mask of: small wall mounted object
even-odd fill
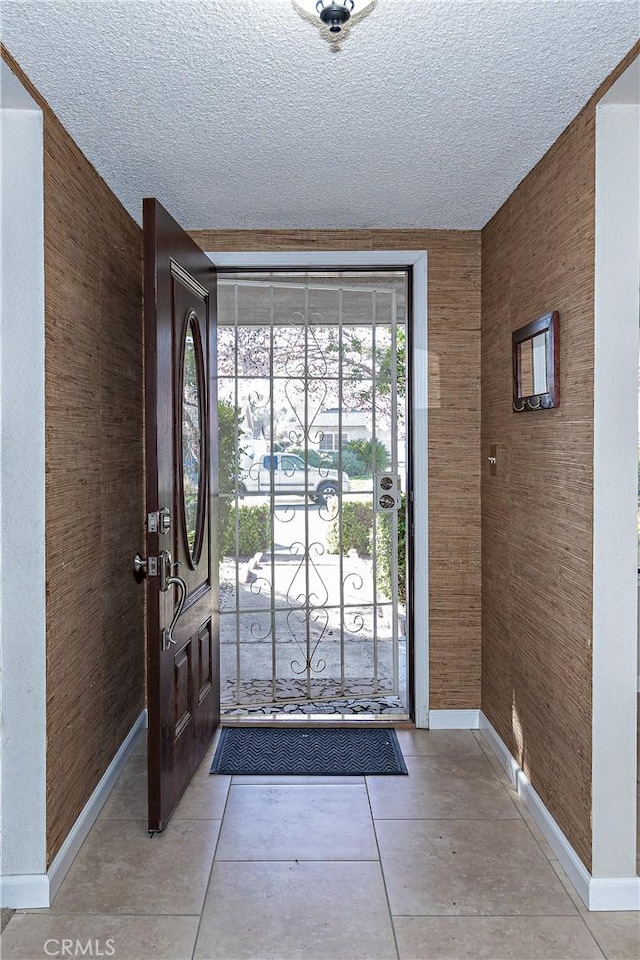
[[[559,315],[557,311],[552,311],[512,333],[513,381],[513,411],[518,412],[526,412],[553,408],[559,405]]]

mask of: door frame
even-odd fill
[[[0,382],[0,409],[3,427],[0,456],[0,537],[3,549],[3,598],[0,604],[0,640],[2,667],[0,682],[3,728],[2,772],[4,789],[0,809],[0,830],[4,842],[0,881],[0,904],[4,907],[49,907],[49,879],[47,872],[46,799],[46,737],[47,733],[46,662],[45,379],[45,326],[43,112],[4,59],[0,59],[3,105],[0,110],[2,177],[2,295],[0,329],[2,376]]]
[[[411,425],[410,456],[413,497],[412,511],[413,523],[413,580],[427,588],[413,591],[413,706],[415,727],[427,728],[429,724],[429,542],[428,515],[428,367],[427,250],[315,251],[281,252],[205,251],[220,272],[231,272],[235,269],[263,271],[286,268],[297,269],[405,269],[410,271],[411,307],[411,370],[425,370],[426,377],[411,376]],[[417,323],[415,318],[424,318],[424,323]]]
[[[637,707],[640,688],[637,558],[638,347],[640,226],[638,170],[640,134],[640,57],[636,57],[596,106],[594,345],[593,531],[592,738],[592,858],[588,897],[590,910],[640,909],[640,881],[637,877],[634,842],[637,801],[636,765]]]

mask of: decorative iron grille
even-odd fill
[[[376,697],[398,697],[406,705],[406,662],[404,556],[399,557],[399,530],[404,530],[406,459],[406,276],[402,274],[333,275],[308,277],[221,278],[219,286],[218,385],[220,402],[221,660],[223,707],[253,708],[269,704],[317,703],[348,697],[366,703]]]

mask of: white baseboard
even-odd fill
[[[100,780],[65,840],[46,874],[21,875],[0,877],[0,906],[18,909],[48,907],[53,899],[73,861],[105,803],[131,753],[136,737],[147,724],[147,712],[145,708],[140,714]]]
[[[70,831],[48,870],[50,886],[50,896],[52,900],[73,861],[110,794],[133,748],[134,743],[139,733],[147,725],[147,712],[145,708],[133,725]]]
[[[585,904],[589,907],[589,893],[591,876],[546,806],[531,784],[522,770],[518,768],[516,776],[516,786],[519,794],[524,801],[534,820],[547,840],[578,894]],[[513,764],[517,762],[512,758]]]
[[[521,769],[516,761],[510,753],[506,746],[486,717],[481,711],[479,727],[506,773],[515,788],[517,784],[518,773]]]
[[[591,877],[589,889],[589,911],[640,911],[640,877],[632,878],[597,878]]]
[[[578,894],[590,911],[640,911],[640,877],[606,878],[594,878],[585,867],[565,835],[519,765],[485,715],[480,713],[480,729],[529,810],[534,820],[553,850]]]
[[[32,874],[28,875],[6,875],[0,876],[0,906],[4,908],[17,909],[25,907],[33,908],[48,907],[50,903],[50,887],[48,874]]]
[[[478,729],[479,726],[480,710],[444,710],[430,710],[428,715],[429,729]]]

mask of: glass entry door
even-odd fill
[[[220,584],[221,700],[224,713],[365,713],[404,715],[407,711],[406,465],[407,461],[407,273],[335,273],[286,273],[221,275],[218,298],[218,407],[220,458]]]

